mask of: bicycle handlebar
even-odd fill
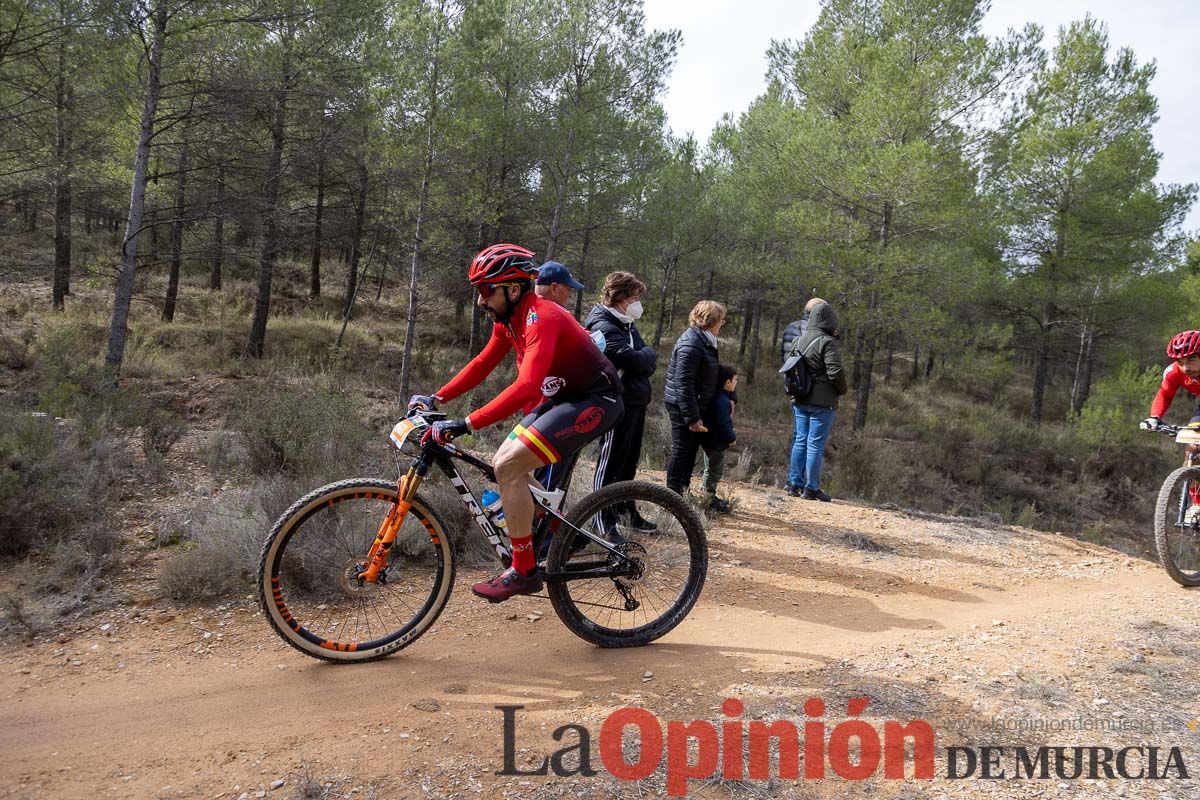
[[[1165,435],[1173,436],[1177,435],[1180,431],[1185,430],[1188,426],[1180,426],[1161,423],[1155,428],[1150,428],[1145,422],[1141,422],[1138,427],[1142,430],[1159,433]]]

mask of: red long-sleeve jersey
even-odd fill
[[[1178,391],[1182,387],[1195,396],[1200,396],[1200,380],[1188,377],[1179,367],[1177,363],[1172,363],[1164,372],[1162,383],[1151,407],[1150,416],[1162,418],[1169,409]]]
[[[510,350],[516,349],[517,379],[488,403],[466,417],[474,430],[484,428],[522,409],[529,410],[544,400],[559,395],[565,398],[580,396],[592,391],[610,389],[619,392],[620,380],[610,362],[602,353],[586,330],[561,306],[530,291],[522,298],[507,324],[496,323],[485,348],[435,394],[444,401],[451,401],[479,385],[499,364]]]

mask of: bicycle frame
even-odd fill
[[[418,454],[407,471],[398,481],[398,502],[384,519],[369,551],[359,579],[373,584],[387,564],[387,557],[419,487],[434,465],[438,466],[449,479],[485,537],[503,564],[511,564],[512,552],[503,534],[488,517],[454,462],[460,460],[480,471],[489,482],[496,482],[494,468],[488,463],[452,444],[438,444],[430,438],[423,438]],[[602,547],[618,559],[618,565],[610,564],[609,559],[579,562],[564,572],[546,572],[543,577],[547,583],[557,583],[575,579],[605,577],[620,577],[633,573],[633,561],[605,539],[570,523],[558,509],[566,493],[566,489],[548,490],[531,485],[529,489],[537,509],[541,509],[544,515],[535,521],[535,531],[544,528],[548,516],[558,522],[558,528],[565,525]],[[429,420],[443,416],[439,411],[414,414],[423,425],[412,425],[399,439],[394,432],[392,438],[401,448],[408,433],[427,424]],[[429,528],[430,537],[437,543],[437,533]]]

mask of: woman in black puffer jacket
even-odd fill
[[[664,398],[672,430],[672,447],[667,466],[667,487],[682,495],[689,485],[702,436],[707,430],[701,421],[714,399],[718,386],[718,367],[717,334],[726,320],[726,307],[714,301],[702,299],[689,314],[690,326],[679,338],[672,352],[668,368]]]
[[[651,398],[650,378],[657,368],[657,355],[654,349],[646,345],[635,323],[642,315],[641,298],[647,287],[632,273],[619,271],[608,274],[601,291],[601,302],[593,308],[584,325],[602,345],[605,354],[617,369],[622,381],[625,411],[620,421],[600,439],[594,482],[595,490],[616,482],[634,479],[640,459],[647,407]],[[630,502],[610,509],[605,521],[606,527],[620,520],[639,532],[651,532],[657,529],[653,521],[644,519],[634,504]]]

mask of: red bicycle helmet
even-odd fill
[[[489,246],[478,253],[470,264],[468,276],[469,283],[473,285],[535,279],[538,271],[533,259],[534,252],[514,244],[502,243]]]
[[[1200,331],[1191,330],[1178,333],[1169,342],[1166,349],[1168,357],[1172,359],[1183,359],[1197,354],[1200,349]]]

